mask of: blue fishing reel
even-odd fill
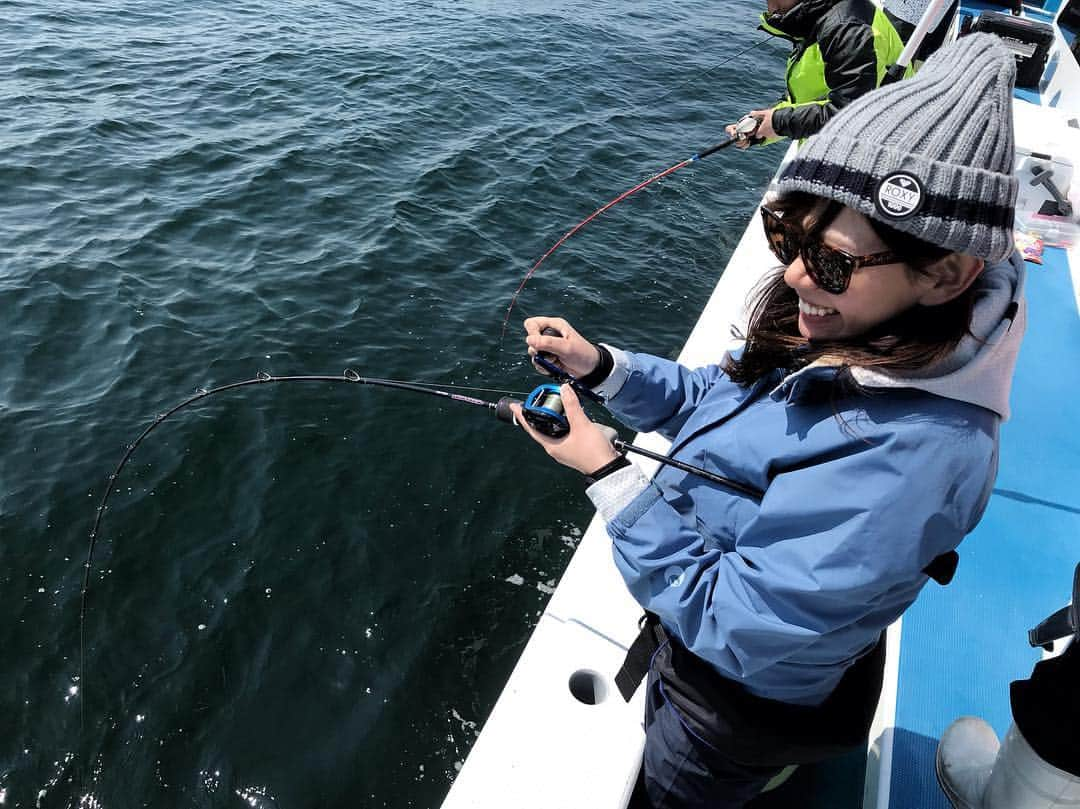
[[[559,386],[551,383],[545,383],[534,389],[526,398],[522,406],[522,416],[534,429],[548,436],[557,438],[569,433],[570,427],[565,415]]]
[[[511,397],[502,397],[495,407],[497,419],[509,423],[516,423],[510,405],[521,404],[522,417],[528,424],[541,433],[550,437],[559,438],[569,433],[570,427],[565,415],[559,385],[546,383],[536,387],[522,403]]]

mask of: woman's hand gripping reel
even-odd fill
[[[496,406],[496,414],[499,419],[509,423],[516,424],[511,405],[522,404],[522,417],[538,432],[553,438],[560,438],[570,434],[570,426],[565,414],[560,387],[550,382],[539,386],[531,392],[524,403],[509,397],[501,398]],[[756,488],[706,470],[625,442],[619,439],[617,431],[611,427],[593,422],[603,435],[618,453],[634,453],[679,470],[689,473],[760,500],[764,493]],[[538,353],[532,360],[565,384],[571,384],[576,392],[601,403],[602,399],[553,362],[554,357]],[[555,336],[562,336],[549,327],[541,333]]]
[[[545,383],[536,387],[526,398],[521,407],[522,417],[537,431],[550,437],[559,438],[569,434],[570,427],[565,415],[559,384]],[[578,394],[599,404],[604,404],[604,398],[583,385],[573,376],[555,364],[553,355],[539,351],[531,361],[559,383],[571,385]],[[513,424],[514,420],[510,406],[518,401],[505,396],[497,403],[496,413],[499,419]],[[597,425],[611,442],[619,436],[614,429],[603,425]],[[563,336],[556,330],[548,326],[541,332],[545,335]]]

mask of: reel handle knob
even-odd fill
[[[551,336],[562,337],[563,335],[557,330],[549,326],[540,331],[543,336]],[[537,357],[550,363],[554,362],[555,356],[548,352],[537,351]],[[551,375],[549,370],[544,368],[542,364],[540,366],[546,374]]]

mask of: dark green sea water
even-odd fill
[[[525,392],[537,381],[522,361],[519,322],[528,313],[563,314],[593,338],[673,356],[684,342],[761,193],[778,155],[722,153],[674,175],[602,216],[548,260],[522,297],[510,337],[500,345],[500,325],[510,296],[530,265],[569,227],[614,195],[722,137],[722,125],[778,95],[785,47],[771,42],[723,68],[718,63],[756,41],[757,2],[207,2],[0,2],[0,657],[0,803],[7,807],[438,807],[592,514],[577,477],[482,411],[406,394],[339,385],[262,386],[215,397],[166,421],[138,450],[121,478],[101,530],[85,623],[86,677],[79,681],[79,591],[94,509],[125,446],[158,414],[196,390],[256,375],[342,372]]]

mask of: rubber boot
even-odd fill
[[[1080,809],[1080,776],[1073,775],[1046,762],[1033,750],[1014,723],[1010,727],[993,768],[984,796],[984,809],[1051,809],[1059,807],[1072,807]]]
[[[939,784],[956,809],[1080,809],[1080,778],[1047,763],[1036,754],[1014,724],[1010,728],[1003,743],[999,745],[996,735],[986,722],[974,717],[963,717],[952,724],[945,732],[937,750],[936,765]]]
[[[999,741],[991,726],[980,718],[968,716],[957,719],[945,731],[937,748],[936,761],[936,772],[938,781],[945,795],[956,809],[982,809],[984,793],[1000,748]]]

